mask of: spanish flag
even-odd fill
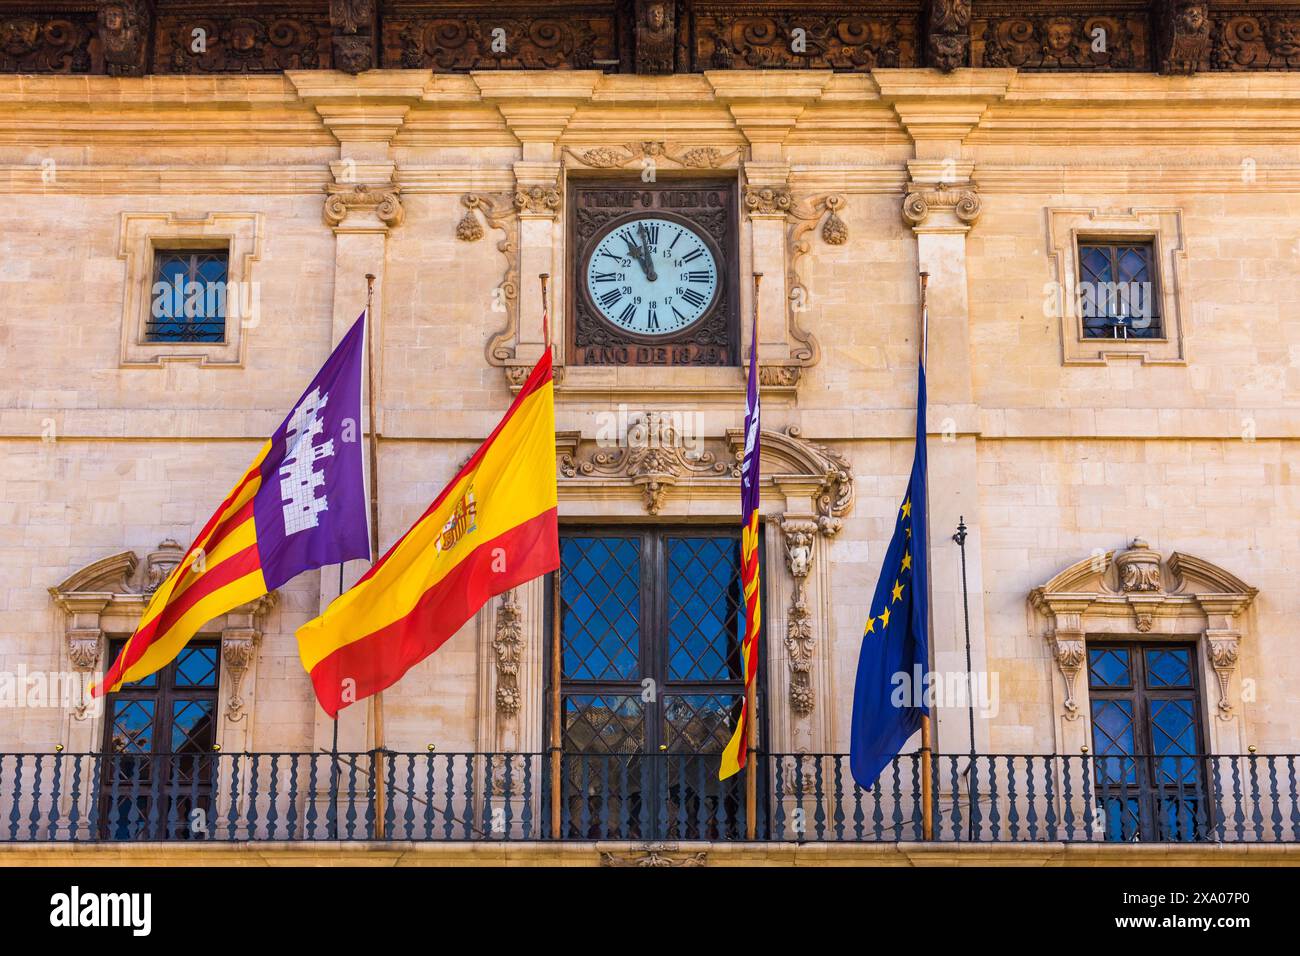
[[[101,682],[91,690],[94,697],[119,690],[124,683],[138,681],[165,667],[207,622],[277,588],[303,571],[370,555],[360,444],[356,434],[360,413],[361,376],[367,318],[364,312],[332,353],[294,407],[196,537],[178,565],[152,595],[138,625]]]
[[[342,708],[388,688],[451,637],[490,598],[559,567],[552,363],[549,351],[541,358],[503,419],[422,516],[354,586],[297,631],[300,656],[323,710],[334,718]]]

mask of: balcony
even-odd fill
[[[899,755],[870,791],[853,784],[847,754],[760,754],[753,837],[748,836],[744,774],[719,783],[716,756],[670,754],[560,755],[559,788],[552,786],[551,754],[357,752],[353,753],[0,754],[0,844],[174,842],[611,842],[692,841],[785,844],[876,844],[921,841],[937,844],[1077,843],[1238,844],[1300,844],[1296,755],[1148,757],[1035,755],[934,755],[930,772],[931,834],[927,841],[921,756]]]

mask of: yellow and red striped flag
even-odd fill
[[[179,564],[152,595],[138,625],[105,675],[91,690],[94,697],[119,690],[123,683],[139,681],[168,665],[205,623],[277,588],[300,572],[370,555],[360,443],[354,437],[360,417],[361,370],[368,316],[363,313],[332,353],[294,407],[191,544]]]
[[[756,311],[754,322],[748,378],[745,426],[745,443],[741,470],[742,534],[742,553],[741,576],[745,607],[745,627],[741,650],[745,695],[739,722],[721,757],[719,780],[727,779],[746,765],[750,721],[755,717],[750,713],[749,692],[757,673],[761,614],[758,551],[760,497],[760,408],[757,359],[758,331]]]
[[[500,423],[424,513],[357,584],[334,601],[323,614],[297,629],[300,656],[323,710],[333,718],[344,707],[386,689],[450,638],[488,599],[559,567],[552,360],[547,350]]]

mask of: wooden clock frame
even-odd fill
[[[637,179],[630,181],[605,179],[571,180],[568,186],[567,271],[571,291],[566,308],[566,364],[582,366],[732,367],[740,365],[739,290],[737,280],[739,265],[739,231],[736,181],[721,179],[670,179],[648,184]],[[686,329],[665,336],[646,336],[630,332],[609,322],[592,302],[585,280],[588,259],[601,238],[626,220],[652,215],[688,225],[702,236],[716,258],[719,272],[717,290],[710,308]]]

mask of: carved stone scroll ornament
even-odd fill
[[[404,219],[404,211],[399,195],[402,188],[396,184],[373,186],[362,184],[346,184],[328,183],[325,188],[328,194],[324,206],[325,221],[332,226],[340,226],[354,211],[372,212],[383,225],[390,227],[399,226]]]
[[[1065,692],[1064,707],[1066,719],[1075,721],[1080,716],[1078,704],[1075,697],[1077,679],[1086,659],[1086,644],[1081,635],[1068,637],[1057,634],[1052,639],[1054,657],[1065,683]]]
[[[787,326],[790,337],[796,344],[789,358],[797,365],[783,367],[793,369],[794,383],[798,380],[800,368],[817,364],[820,357],[820,347],[817,338],[801,324],[799,316],[811,309],[810,294],[800,275],[799,268],[801,260],[811,252],[812,244],[808,235],[821,224],[820,235],[823,242],[833,246],[843,245],[848,240],[848,227],[840,215],[847,203],[843,194],[819,194],[791,200],[786,209],[790,222],[787,240],[788,271],[787,280]],[[764,382],[760,384],[784,384],[775,382]]]
[[[496,247],[505,259],[505,270],[493,296],[492,310],[506,312],[505,324],[488,339],[486,357],[490,365],[506,366],[508,376],[516,367],[508,364],[515,358],[515,341],[518,331],[518,293],[519,247],[517,233],[517,214],[513,196],[509,194],[467,193],[460,198],[466,212],[456,225],[456,238],[464,242],[476,242],[485,236],[485,227],[502,233]],[[515,384],[521,385],[528,372],[524,368],[523,377]]]
[[[1237,666],[1239,655],[1239,639],[1237,635],[1223,637],[1208,637],[1208,643],[1210,660],[1218,681],[1219,699],[1217,706],[1219,719],[1227,720],[1235,716],[1229,693],[1230,679]]]
[[[226,718],[233,722],[238,722],[246,716],[243,709],[245,704],[241,691],[244,676],[255,659],[261,635],[259,631],[251,629],[242,629],[238,632],[223,633],[221,645],[222,657],[231,679],[231,685],[227,703]]]
[[[629,852],[621,853],[602,851],[601,856],[601,865],[605,867],[635,867],[658,868],[701,867],[707,864],[707,850],[686,854],[679,853],[677,844],[649,843]]]
[[[927,54],[930,65],[947,74],[970,63],[969,53],[970,43],[971,0],[928,0]]]
[[[582,166],[595,169],[608,169],[625,168],[634,164],[639,168],[644,168],[652,164],[673,166],[691,169],[711,169],[723,167],[741,155],[742,150],[738,148],[727,151],[714,147],[685,147],[660,141],[643,141],[615,146],[605,146],[576,150],[566,145],[563,150],[564,154]]]
[[[785,541],[786,563],[794,584],[787,620],[785,642],[790,673],[789,699],[792,710],[798,717],[807,717],[812,713],[815,702],[815,693],[812,685],[811,670],[815,642],[812,622],[807,600],[806,581],[810,571],[819,527],[816,521],[804,518],[782,519],[780,525]]]
[[[492,645],[495,659],[496,681],[495,701],[499,714],[505,718],[515,717],[520,707],[519,671],[522,648],[521,608],[513,589],[503,594],[498,608]]]

